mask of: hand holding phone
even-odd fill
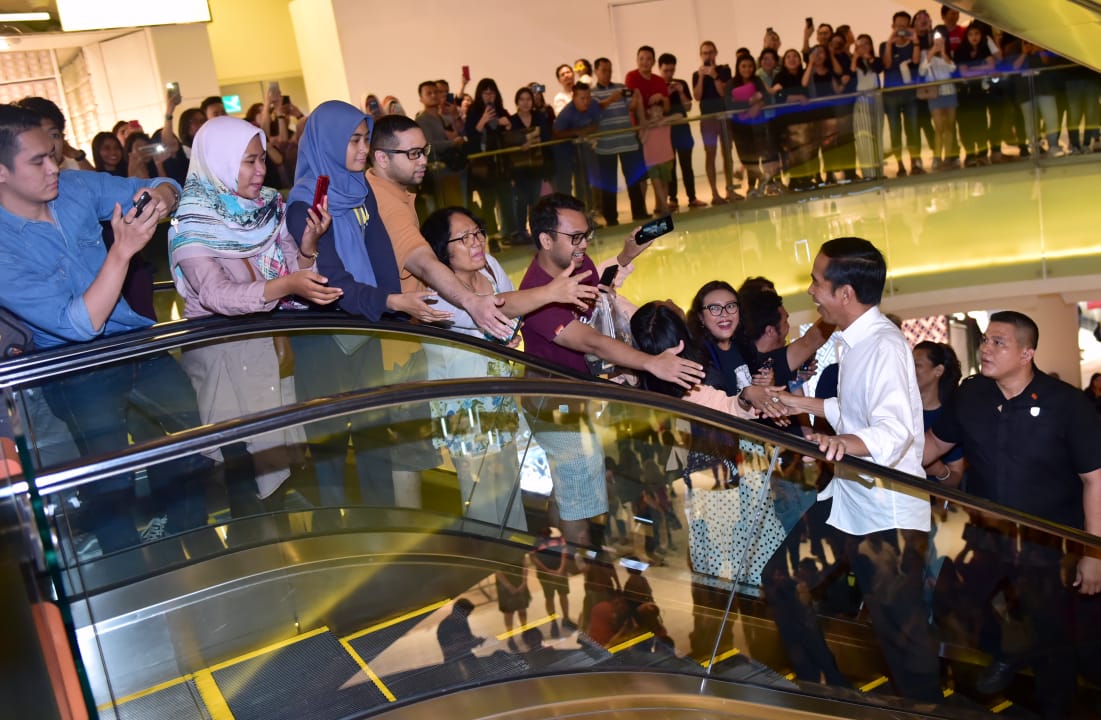
[[[314,199],[313,197],[312,207],[317,208],[321,206],[327,194],[330,180],[327,175],[319,175],[316,181]]]
[[[636,244],[641,245],[647,244],[657,238],[670,232],[675,228],[671,214],[648,222],[641,226],[635,236],[635,240]]]
[[[613,264],[606,268],[601,275],[599,281],[599,285],[608,288],[613,288],[613,284],[618,271],[618,264]],[[606,290],[601,290],[601,292],[606,292]]]
[[[463,65],[461,70],[462,78],[464,84],[470,82],[470,70],[468,65]]]
[[[134,200],[135,218],[140,217],[144,209],[152,200],[151,194],[147,191],[143,191],[136,201]]]

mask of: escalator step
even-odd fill
[[[421,615],[415,616],[348,640],[348,642],[364,661],[370,663],[380,654],[411,631],[431,613],[426,613]]]
[[[207,712],[194,680],[187,680],[129,700],[124,699],[116,708],[106,707],[99,709],[99,720],[148,720],[152,718],[171,718],[175,720],[210,720],[212,716]]]
[[[513,678],[527,674],[531,668],[521,656],[502,651],[498,651],[489,656],[473,657],[464,660],[410,670],[387,676],[382,680],[399,699],[421,695],[434,691],[473,683],[477,684],[494,680]]]
[[[324,632],[253,658],[214,670],[212,674],[236,720],[298,720],[302,718],[325,720],[341,718],[388,702],[382,693],[361,670],[332,633]]]

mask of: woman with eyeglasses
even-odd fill
[[[721,388],[730,396],[738,396],[742,409],[747,410],[751,407],[769,417],[781,417],[773,408],[771,401],[772,394],[767,386],[754,384],[750,369],[738,346],[735,338],[740,322],[740,307],[737,294],[733,287],[724,281],[714,280],[703,285],[693,299],[687,318],[687,325],[691,335],[719,371],[721,378]]]
[[[518,492],[512,497],[513,484],[519,480],[519,467],[514,440],[520,417],[514,398],[510,396],[431,401],[436,447],[446,447],[456,468],[468,517],[495,523],[506,521],[511,528],[527,529]],[[580,283],[580,278],[564,273],[547,286],[518,292],[498,261],[487,252],[487,239],[483,223],[463,207],[446,207],[432,213],[421,226],[421,233],[442,263],[448,266],[463,285],[474,293],[501,295],[505,301],[501,311],[515,319],[515,330],[519,329],[521,316],[547,303],[564,303],[584,308],[596,296],[597,288]],[[428,380],[481,377],[503,377],[511,375],[509,362],[449,346],[426,344],[424,348],[428,361]],[[448,327],[455,332],[491,341],[463,309],[452,305],[441,297],[438,306],[454,315]],[[505,343],[512,348],[520,342],[516,331]]]

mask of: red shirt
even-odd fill
[[[590,374],[584,354],[554,343],[554,339],[570,322],[591,316],[591,310],[581,316],[573,306],[561,304],[549,304],[527,315],[524,319],[521,330],[525,352],[559,364],[584,374]],[[534,257],[519,286],[520,290],[544,286],[552,281],[553,277],[540,266]],[[580,282],[596,286],[599,275],[592,260],[586,255],[581,265],[573,275],[590,271],[590,276]]]
[[[625,83],[627,87],[641,94],[643,107],[648,107],[650,98],[655,94],[659,94],[665,97],[669,98],[669,90],[665,79],[656,73],[652,73],[648,80],[643,78],[637,69],[628,72],[625,79]]]

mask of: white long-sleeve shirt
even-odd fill
[[[838,433],[858,435],[868,448],[870,461],[919,477],[925,477],[921,462],[924,443],[922,404],[917,384],[911,349],[899,329],[875,307],[867,311],[841,333],[846,350],[839,365],[838,397],[825,400],[825,416]],[[839,466],[838,474],[820,494],[818,499],[834,499],[828,523],[849,534],[858,535],[894,528],[929,530],[931,525],[928,495],[914,496],[885,487],[883,481],[862,475],[854,476]]]

